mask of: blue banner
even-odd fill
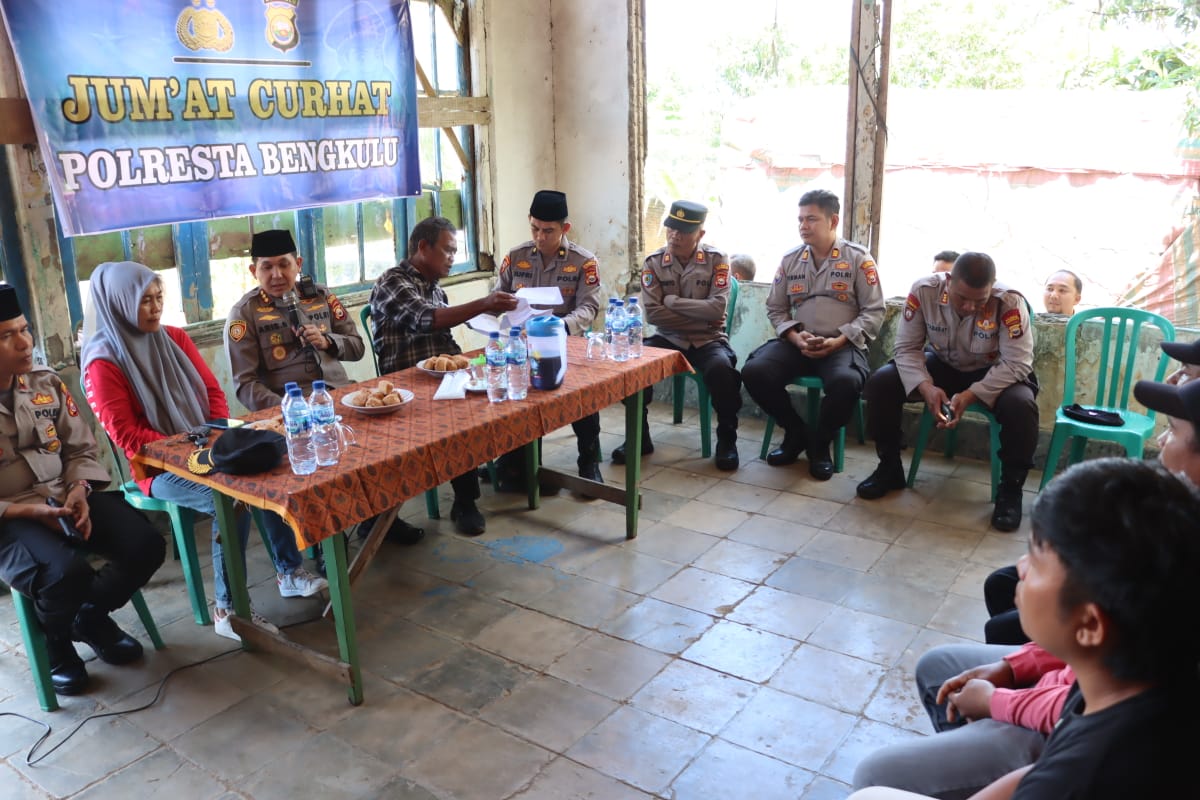
[[[414,58],[408,0],[0,0],[33,115],[62,227],[70,235],[184,221],[237,216],[368,199],[418,195],[420,191]]]

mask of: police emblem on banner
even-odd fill
[[[176,22],[176,32],[178,40],[189,50],[213,50],[219,52],[225,52],[233,48],[235,36],[230,20],[216,7],[217,0],[191,0],[190,6],[181,11]]]
[[[267,21],[264,32],[267,42],[273,47],[284,52],[297,46],[300,37],[296,25],[295,6],[299,0],[284,0],[280,2],[270,2],[264,12]]]

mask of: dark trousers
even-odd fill
[[[71,624],[81,606],[88,603],[107,613],[125,605],[135,591],[143,587],[165,559],[165,540],[141,512],[128,505],[118,492],[95,492],[88,499],[92,529],[89,539],[79,546],[70,542],[57,526],[53,528],[32,519],[0,519],[0,578],[14,590],[32,599],[43,630],[50,637],[69,637]],[[104,556],[108,561],[97,570],[88,563],[86,556],[93,553]]]
[[[450,481],[454,494],[455,501],[473,501],[480,497],[480,490],[479,479],[476,470],[473,469],[468,472],[460,475],[454,478]]]
[[[816,425],[816,435],[819,440],[830,441],[837,430],[849,423],[869,371],[865,353],[850,344],[824,358],[809,358],[789,342],[777,339],[765,343],[750,355],[742,372],[742,379],[750,395],[760,407],[787,431],[802,431],[806,423],[795,410],[787,387],[796,377],[819,376],[824,386],[824,396],[820,410],[820,421],[808,420],[809,425]]]
[[[599,445],[599,437],[601,426],[599,413],[595,413],[570,423],[576,436],[579,455],[578,462],[581,467],[586,463],[595,463],[601,460]],[[496,461],[497,470],[503,475],[510,477],[524,474],[524,462],[523,447],[501,455]]]
[[[1037,385],[1036,376],[1032,375],[1025,381],[1011,385],[999,394],[992,410],[1000,425],[1000,462],[1006,467],[1026,470],[1032,467],[1038,432]],[[892,362],[873,373],[867,381],[862,395],[867,402],[867,426],[869,436],[874,440],[880,458],[898,458],[901,446],[902,405],[910,399],[920,399],[916,393],[911,397],[905,393],[896,365]],[[969,372],[961,372],[949,366],[931,353],[926,353],[927,368],[934,384],[951,396],[964,390],[981,379],[988,372],[987,368]]]
[[[990,619],[985,624],[985,641],[989,644],[1019,645],[1030,641],[1021,626],[1018,612],[1015,603],[1015,591],[1019,579],[1016,566],[1007,566],[993,571],[986,579],[984,585],[984,597]]]
[[[737,415],[742,406],[741,389],[741,376],[736,368],[737,356],[727,342],[718,340],[699,347],[680,348],[661,335],[655,335],[645,339],[644,344],[648,346],[670,349],[683,353],[693,368],[702,376],[716,412],[718,436],[735,434],[738,426]],[[644,390],[644,405],[649,406],[653,398],[653,386]]]

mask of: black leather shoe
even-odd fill
[[[594,461],[588,461],[579,463],[578,473],[580,477],[599,483],[604,483],[602,474],[598,464]]]
[[[740,462],[736,444],[736,436],[719,437],[716,445],[714,461],[716,467],[723,471],[733,471],[738,469]]]
[[[816,480],[825,481],[831,479],[834,473],[834,464],[830,452],[830,442],[819,442],[811,445],[807,448],[807,455],[810,475]]]
[[[477,536],[485,532],[486,526],[485,519],[473,501],[457,501],[453,503],[450,513],[451,520],[455,522],[456,530],[464,536]]]
[[[869,500],[882,498],[891,491],[906,488],[906,480],[901,462],[897,461],[881,461],[874,472],[857,486],[856,492],[859,497]]]
[[[992,527],[999,531],[1010,532],[1018,529],[1022,520],[1022,490],[1018,487],[1008,487],[1001,485],[998,490],[997,497],[991,520]]]
[[[120,629],[110,616],[92,605],[85,604],[77,614],[72,625],[71,636],[73,640],[85,643],[94,650],[98,658],[106,663],[116,665],[127,664],[140,658],[143,653],[142,645],[135,639]]]
[[[71,641],[68,637],[47,638],[47,647],[50,665],[52,686],[56,694],[67,696],[81,694],[86,688],[89,680],[84,663],[75,650]]]
[[[626,445],[623,443],[613,450],[611,459],[614,464],[621,465],[626,463]],[[654,446],[648,435],[643,435],[642,441],[641,454],[644,456],[654,453]]]
[[[413,525],[398,517],[393,522],[385,536],[387,541],[400,545],[409,546],[414,545],[421,541],[425,535],[424,529]]]
[[[803,431],[785,431],[784,437],[779,447],[768,453],[766,461],[770,466],[782,466],[794,463],[805,449],[806,445],[806,437]]]

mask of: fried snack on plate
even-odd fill
[[[377,385],[377,389],[385,394],[389,393],[393,391],[395,387],[391,381],[385,380],[380,380]]]
[[[393,391],[382,397],[382,404],[386,406],[391,405],[397,405],[401,403],[401,395],[397,392]]]

